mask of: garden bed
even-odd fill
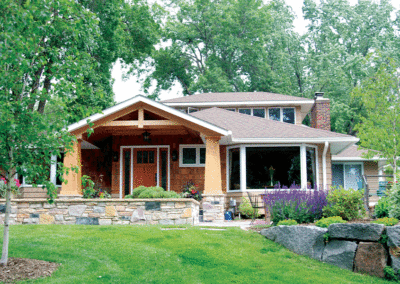
[[[35,259],[15,258],[9,258],[7,266],[0,266],[0,281],[6,283],[14,283],[21,280],[31,280],[43,277],[48,277],[61,265],[57,263],[40,260]]]

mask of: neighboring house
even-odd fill
[[[294,183],[304,188],[328,188],[337,181],[336,177],[332,181],[332,168],[336,174],[339,170],[335,158],[359,140],[355,137],[330,131],[330,101],[319,93],[312,99],[260,92],[252,93],[205,93],[158,102],[153,101],[143,96],[136,96],[68,127],[69,132],[76,136],[78,141],[74,146],[75,152],[67,155],[64,159],[65,166],[79,166],[81,171],[76,174],[71,172],[66,178],[69,182],[61,186],[60,197],[72,197],[81,195],[81,175],[89,175],[104,188],[108,188],[114,198],[122,198],[139,185],[151,186],[158,185],[168,190],[180,192],[184,182],[193,181],[206,195],[221,196],[226,200],[246,195],[246,191],[259,192],[273,188],[278,182],[282,186],[289,186]],[[304,126],[301,121],[310,113],[312,127]],[[93,123],[94,133],[87,137],[88,119]],[[55,166],[49,175],[55,177]],[[343,185],[351,184],[347,178]]]
[[[360,189],[365,187],[362,175],[366,176],[367,182],[369,186],[370,195],[372,195],[370,199],[371,202],[375,202],[378,200],[377,193],[379,186],[379,182],[385,181],[385,177],[378,177],[378,175],[384,176],[384,167],[386,164],[386,160],[378,157],[374,157],[370,159],[366,159],[362,156],[368,151],[358,149],[358,146],[352,145],[340,153],[332,156],[332,186],[342,186],[346,189],[352,188],[355,189]]]

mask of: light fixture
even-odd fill
[[[172,161],[177,161],[178,159],[178,151],[177,150],[173,150],[172,153]]]
[[[113,152],[113,160],[114,162],[118,162],[119,158],[119,154],[116,150],[116,152]]]
[[[146,131],[142,134],[143,136],[143,140],[146,142],[150,142],[150,133]]]

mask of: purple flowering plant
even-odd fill
[[[328,204],[326,199],[328,191],[309,188],[306,190],[302,190],[300,186],[293,183],[289,188],[286,186],[281,186],[278,182],[273,191],[265,192],[262,196],[264,202],[271,215],[271,220],[275,224],[282,220],[292,219],[297,221],[299,223],[311,223],[321,218],[323,213],[322,209]]]

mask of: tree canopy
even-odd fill
[[[199,92],[264,91],[296,93],[296,81],[293,70],[287,69],[301,68],[298,61],[295,57],[299,48],[298,36],[291,32],[293,28],[292,23],[293,15],[283,1],[277,1],[267,6],[260,0],[240,1],[230,0],[215,1],[207,0],[193,0],[189,1],[173,0],[169,6],[174,12],[169,15],[163,28],[162,39],[166,43],[152,54],[154,70],[144,83],[147,89],[154,79],[157,83],[156,95],[162,89],[168,89],[176,80],[182,87],[185,95],[189,95]],[[289,48],[292,56],[286,56]]]
[[[0,166],[0,175],[6,183],[6,212],[3,249],[1,264],[6,264],[8,256],[8,219],[10,212],[10,196],[15,175],[23,176],[34,184],[39,184],[47,188],[50,201],[55,197],[55,185],[50,182],[49,165],[54,164],[51,155],[60,155],[65,150],[71,150],[73,138],[67,131],[67,125],[114,104],[112,89],[111,69],[113,63],[119,58],[124,62],[133,65],[143,62],[151,52],[157,39],[158,27],[147,4],[139,0],[127,2],[120,0],[104,1],[100,0],[86,1],[55,0],[25,1],[5,0],[0,2]],[[60,178],[65,170],[72,170],[61,167]]]
[[[393,176],[395,183],[397,178],[397,161],[400,154],[400,90],[398,68],[391,60],[390,62],[380,64],[378,70],[374,75],[363,81],[363,83],[352,92],[353,97],[360,98],[366,110],[367,116],[362,118],[361,122],[356,126],[361,143],[361,146],[370,149],[366,157],[370,158],[377,156],[384,158],[393,166]]]
[[[160,91],[169,89],[175,83],[179,83],[185,95],[203,92],[242,92],[265,91],[312,98],[315,92],[324,92],[326,97],[331,98],[331,120],[332,130],[353,135],[357,132],[354,127],[366,113],[362,103],[358,98],[350,96],[351,90],[377,71],[377,65],[371,64],[367,59],[370,54],[380,54],[381,63],[390,57],[398,63],[400,51],[399,28],[400,18],[388,0],[374,1],[359,1],[352,6],[348,0],[304,0],[303,15],[308,24],[305,34],[300,36],[294,29],[293,23],[295,15],[289,6],[283,0],[263,1],[256,0],[246,1],[222,0],[218,1],[208,0],[170,0],[164,6],[169,13],[164,20],[162,27],[162,44],[153,52],[149,66],[150,73],[143,86],[147,92],[152,84],[156,83],[156,90],[151,96],[156,99]]]

